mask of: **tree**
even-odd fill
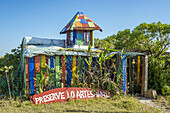
[[[20,49],[21,48],[20,46],[15,49],[13,49],[12,48],[11,53],[6,53],[4,57],[0,58],[0,66],[1,68],[5,67],[13,67],[9,69],[7,69],[3,68],[6,70],[4,71],[0,71],[0,77],[0,81],[2,80],[1,77],[2,78],[6,77],[7,82],[8,86],[8,88],[9,90],[11,86],[12,87],[11,89],[15,88],[14,87],[14,82],[13,84],[14,80],[14,71],[16,71],[19,66],[20,62],[20,53],[21,55]],[[4,89],[6,89],[1,83],[0,85],[0,89],[2,94],[5,94],[6,93]],[[9,84],[9,80],[10,82],[12,84]],[[7,77],[7,72],[8,72],[8,76]],[[10,97],[11,99],[11,94]]]
[[[166,86],[169,80],[168,73],[169,72],[168,68],[165,68],[165,63],[169,57],[168,55],[164,55],[167,50],[170,46],[170,24],[162,24],[161,22],[157,22],[157,23],[154,22],[150,24],[144,23],[143,23],[136,27],[132,30],[128,29],[123,30],[125,31],[119,31],[116,35],[108,36],[107,38],[100,40],[96,40],[102,45],[98,45],[98,47],[102,47],[103,44],[99,41],[103,41],[104,40],[108,42],[109,43],[114,45],[115,49],[120,49],[118,50],[124,49],[125,51],[138,52],[142,52],[148,55],[149,57],[148,66],[149,64],[149,88],[155,89],[159,92],[157,93],[161,93],[163,88]],[[170,85],[168,85],[168,86],[170,90]]]
[[[126,29],[123,31],[119,31],[117,34],[110,37],[108,37],[104,40],[108,40],[108,39],[112,40],[113,44],[114,44],[116,49],[123,49],[123,48],[128,51],[144,52],[149,55],[153,56],[156,58],[160,56],[164,53],[166,52],[166,51],[170,46],[170,25],[168,24],[163,24],[160,22],[156,23],[154,22],[151,24],[143,23],[138,26],[131,31],[129,30],[131,29]]]
[[[114,46],[112,42],[113,41],[106,38],[107,39],[100,39],[102,40],[98,39],[95,38],[95,43],[94,41],[95,45],[94,43],[96,49],[97,48],[104,49],[105,45],[106,44],[107,44],[107,48],[112,48],[110,49],[114,48]]]

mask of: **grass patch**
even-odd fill
[[[37,105],[32,105],[32,102],[30,101],[25,101],[21,103],[22,102],[14,101],[13,101],[11,106],[9,103],[9,101],[4,100],[0,101],[0,109],[1,113],[6,112],[15,112],[19,113],[28,112],[36,112],[40,113],[49,112],[53,113],[58,112],[145,112],[149,113],[154,112],[160,112],[158,109],[150,107],[146,105],[142,104],[135,98],[131,96],[115,96],[109,99],[101,98],[100,98],[84,100],[75,100],[77,101],[71,100],[67,102],[60,103],[56,103]]]
[[[166,109],[170,111],[170,95],[166,96],[159,96],[155,99],[152,101],[154,102],[161,107],[165,107]]]

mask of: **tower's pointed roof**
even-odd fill
[[[102,29],[91,20],[84,14],[81,12],[77,12],[77,13],[71,20],[62,30],[60,33],[60,34],[65,33],[70,30],[71,32],[74,28],[74,30],[98,30],[102,31]]]

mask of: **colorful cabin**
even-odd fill
[[[14,90],[11,88],[16,95],[20,95],[20,93],[28,95],[33,95],[39,93],[43,90],[43,91],[47,91],[55,88],[68,87],[80,87],[83,83],[91,84],[93,80],[94,75],[99,74],[99,70],[100,70],[98,62],[99,60],[101,50],[95,48],[91,48],[91,53],[92,57],[90,67],[88,61],[90,61],[89,53],[86,51],[88,47],[89,43],[94,47],[94,39],[93,34],[94,30],[98,30],[102,31],[103,30],[99,27],[84,14],[82,12],[78,12],[73,18],[59,34],[67,33],[67,40],[51,39],[40,38],[32,37],[24,37],[22,42],[21,59],[20,65],[17,70],[14,81],[14,83],[17,83],[17,89]],[[113,55],[110,59],[106,61],[104,69],[107,68],[106,70],[110,73],[110,79],[116,82],[121,82],[115,77],[120,76],[123,78],[122,86],[123,84],[123,91],[131,94],[140,93],[140,91],[142,96],[147,89],[148,75],[148,59],[147,55],[140,53],[126,53],[122,54],[122,60],[120,52],[112,52],[107,54],[108,56]],[[6,81],[5,76],[2,81],[0,78],[0,85],[7,89],[7,85],[3,85]],[[71,49],[69,48],[79,48],[77,49]]]
[[[98,30],[102,31],[102,29],[91,20],[84,14],[81,12],[77,12],[77,13],[71,20],[62,30],[60,33],[61,34],[62,34],[66,33],[67,35],[67,47],[70,48],[68,47],[79,48],[87,48],[89,44],[89,41],[93,48],[94,46],[94,30]]]

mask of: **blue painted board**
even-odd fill
[[[83,33],[77,33],[77,39],[82,40],[83,40]]]
[[[50,56],[50,68],[54,69],[54,56]],[[55,71],[50,71],[53,73]]]
[[[34,57],[30,58],[29,59],[29,84],[30,90],[30,94],[34,94]]]
[[[67,57],[67,87],[70,87],[71,86],[72,72],[72,67],[71,56],[69,54]]]
[[[123,91],[126,92],[126,55],[123,55],[123,60],[122,58],[123,64]]]

